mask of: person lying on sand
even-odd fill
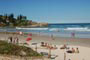
[[[75,53],[75,49],[73,47],[72,50],[68,50],[67,53]]]
[[[54,49],[57,49],[56,45],[54,45]]]
[[[41,46],[44,47],[48,47],[50,45],[48,43],[42,42],[41,41]]]
[[[52,45],[54,46],[50,45],[46,47],[52,49],[57,49],[56,45]]]
[[[44,47],[44,42],[41,42],[41,46]]]
[[[63,49],[67,48],[66,44],[65,44],[59,49]]]

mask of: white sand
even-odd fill
[[[70,45],[67,46],[70,47],[71,50],[72,47],[76,49],[78,47],[79,48],[79,52],[81,53],[69,53],[65,52],[68,50],[64,49],[60,49],[60,47],[63,45],[57,45],[58,49],[52,49],[51,51],[51,55],[57,55],[59,56],[54,59],[55,60],[64,60],[64,53],[66,53],[66,60],[70,59],[73,60],[90,60],[90,48],[81,46],[77,46],[73,45],[72,46]],[[38,47],[37,51],[40,53],[41,52],[47,52],[48,54],[49,50],[50,49],[42,48],[41,47],[39,43],[37,46]],[[34,50],[35,50],[35,46],[30,45],[33,49]]]
[[[32,39],[29,43],[30,45],[33,49],[36,47],[31,45],[31,44],[36,42],[37,44],[38,42],[38,47],[40,47],[39,44],[41,42],[46,42],[53,45],[57,45],[58,49],[54,50],[51,50],[51,53],[55,55],[57,55],[59,56],[54,59],[57,60],[64,60],[64,54],[65,52],[66,53],[66,58],[66,60],[68,60],[70,58],[72,60],[90,60],[90,39],[84,38],[86,39],[82,38],[84,39],[80,38],[65,38],[55,37],[55,40],[52,40],[50,37],[46,36],[33,35],[32,37],[33,41]],[[62,50],[61,51],[60,46],[64,44],[69,44],[70,49],[71,48],[74,47],[74,48],[78,47],[80,52],[81,53],[75,53],[71,54],[67,53],[66,52],[66,51],[67,50]],[[20,42],[21,43],[26,42],[26,39],[28,36],[12,35],[13,34],[0,34],[0,39],[2,40],[6,39],[10,36],[16,37],[17,36],[19,38]],[[47,52],[50,50],[46,49],[42,49],[38,48],[38,52]]]

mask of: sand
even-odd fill
[[[55,40],[51,40],[53,39],[49,36],[47,36],[37,35],[33,34],[32,36],[32,40],[28,42],[30,47],[33,47],[31,48],[35,49],[35,46],[30,45],[33,43],[37,43],[39,45],[36,47],[41,47],[39,46],[41,42],[46,42],[50,44],[55,45],[59,48],[58,49],[54,50],[51,50],[52,55],[55,54],[53,55],[57,55],[59,56],[54,59],[55,60],[64,60],[64,53],[66,53],[66,59],[67,60],[69,59],[74,60],[90,60],[90,39],[88,38],[69,38],[59,37],[55,37],[54,36]],[[15,35],[11,34],[6,34],[0,33],[0,40],[5,40],[6,39],[7,40],[9,36],[12,36],[14,39],[14,37],[18,37],[19,39],[19,43],[23,43],[26,42],[26,38],[30,37],[26,35],[19,35],[13,34]],[[75,53],[71,54],[67,53],[66,52],[65,48],[64,50],[61,50],[60,48],[63,44],[69,44],[67,45],[71,48],[74,47],[72,48],[77,48],[78,46],[80,53],[76,54],[78,53]],[[47,54],[49,50],[48,49],[44,49],[38,48],[38,50],[36,50],[40,53],[41,52],[47,52]]]

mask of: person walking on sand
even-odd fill
[[[14,40],[14,44],[18,44],[19,42],[19,41],[18,37],[15,37]]]
[[[64,53],[64,60],[66,60],[66,53]]]
[[[9,43],[12,43],[12,37],[7,38],[9,39]]]
[[[71,34],[72,37],[75,37],[75,33],[73,31]]]
[[[55,40],[53,36],[53,34],[51,34],[51,39],[54,40]]]

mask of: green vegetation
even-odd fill
[[[33,56],[41,56],[41,54],[37,53],[37,52],[32,50],[31,48],[23,46],[19,46],[14,44],[8,43],[4,41],[0,41],[0,54],[10,55],[19,56],[30,56],[28,57]]]
[[[31,21],[33,20],[28,20],[26,16],[20,15],[19,15],[15,18],[13,13],[11,14],[7,15],[9,14],[0,15],[0,27],[37,27],[46,26],[48,25],[44,23],[44,24]]]

